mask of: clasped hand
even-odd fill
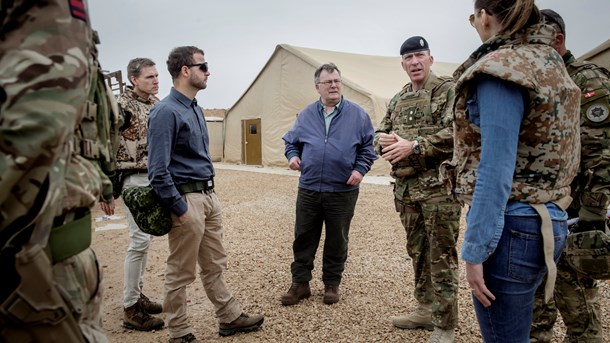
[[[413,149],[414,141],[407,140],[393,133],[388,134],[380,133],[379,136],[379,143],[382,148],[382,153],[381,157],[392,164],[394,164],[404,159],[413,154]]]

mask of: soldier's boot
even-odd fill
[[[164,322],[162,319],[151,316],[141,305],[138,301],[135,304],[129,307],[124,309],[124,317],[123,326],[128,329],[136,330],[141,331],[149,331],[159,329],[164,326]]]
[[[163,312],[162,305],[158,303],[151,301],[147,296],[142,293],[141,292],[139,300],[138,301],[143,309],[150,314],[158,314]]]
[[[250,315],[245,313],[241,313],[239,317],[233,321],[229,323],[219,323],[219,334],[222,336],[229,336],[239,332],[249,332],[257,329],[263,324],[264,320],[264,316],[259,314],[254,315]]]
[[[437,327],[435,327],[433,332],[430,337],[428,341],[428,343],[453,343],[455,339],[454,329],[449,329],[445,330]]]
[[[418,308],[414,311],[408,314],[399,316],[395,316],[391,318],[393,325],[398,328],[403,329],[425,329],[430,331],[434,330],[434,326],[432,323],[432,316],[431,305],[426,305],[420,304]]]
[[[292,283],[290,288],[281,298],[281,303],[286,306],[294,305],[298,303],[302,299],[309,298],[311,295],[310,287],[308,282],[304,283]]]

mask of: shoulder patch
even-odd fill
[[[68,1],[71,14],[74,18],[82,20],[86,22],[88,21],[88,17],[85,6],[83,0],[66,0]]]
[[[586,116],[591,122],[598,123],[605,121],[608,117],[610,113],[610,109],[604,104],[594,104],[588,108],[586,112]]]

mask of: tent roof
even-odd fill
[[[325,63],[333,62],[341,71],[343,82],[352,88],[365,94],[378,96],[389,100],[409,81],[407,76],[400,66],[401,56],[391,57],[359,54],[300,47],[284,44],[279,44],[270,58],[252,83],[244,93],[236,102],[234,106],[240,101],[268,66],[273,57],[281,50],[286,50],[301,59],[315,68]],[[435,61],[431,68],[437,75],[451,75],[459,64],[439,62]]]

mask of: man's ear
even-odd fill
[[[555,39],[554,44],[561,47],[564,46],[565,42],[565,35],[562,33],[558,33],[555,35]]]

